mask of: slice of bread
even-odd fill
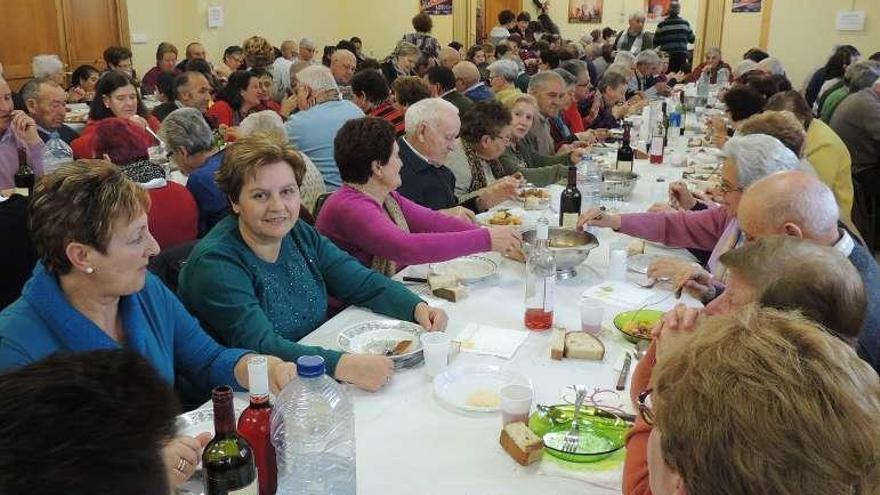
[[[551,338],[550,355],[551,359],[556,360],[561,360],[563,357],[565,352],[566,336],[566,329],[562,327],[555,327]]]
[[[432,273],[428,275],[428,283],[432,292],[443,288],[454,288],[458,286],[459,282],[457,276],[446,274],[436,274]]]
[[[456,302],[464,298],[467,294],[467,288],[463,286],[459,285],[454,287],[441,287],[432,290],[432,294],[436,297],[452,302]]]
[[[577,359],[596,360],[603,360],[605,352],[605,347],[601,340],[591,334],[584,332],[568,332],[565,337],[565,357]]]
[[[543,441],[522,422],[514,422],[505,426],[501,433],[500,442],[503,449],[517,462],[521,465],[526,466],[541,459],[543,452]]]

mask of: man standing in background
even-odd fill
[[[688,53],[688,44],[695,42],[695,36],[688,22],[680,17],[680,5],[679,1],[673,1],[670,5],[668,17],[659,23],[654,36],[654,46],[670,55],[668,71],[672,73],[682,72],[690,72],[690,67]]]

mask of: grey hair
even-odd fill
[[[399,57],[403,56],[418,57],[421,55],[421,50],[415,45],[411,43],[405,41],[401,41],[397,43],[397,45],[392,53],[392,57]]]
[[[351,59],[356,61],[355,55],[350,51],[346,49],[336,49],[331,56],[331,62],[342,57],[347,57]]]
[[[311,65],[296,73],[296,81],[306,86],[316,92],[320,92],[332,90],[339,91],[338,86],[332,73],[328,67],[321,65]]]
[[[660,64],[661,61],[659,56],[656,51],[650,49],[639,52],[634,62],[638,65],[642,64],[647,65],[653,65]]]
[[[63,63],[58,56],[53,54],[49,55],[38,55],[33,57],[32,62],[32,70],[34,78],[42,78],[49,77],[62,71],[63,69]]]
[[[406,133],[409,137],[414,134],[420,124],[424,123],[434,126],[446,114],[451,113],[457,116],[459,112],[457,107],[451,103],[441,98],[426,98],[411,105],[406,109],[405,116],[405,125]]]
[[[518,74],[524,71],[525,67],[524,63],[517,53],[511,51],[502,56],[501,60],[509,60],[515,63],[518,70]]]
[[[783,66],[781,62],[778,58],[772,56],[765,59],[758,63],[758,68],[773,75],[785,75],[785,71]]]
[[[308,48],[306,49],[312,48],[312,49],[316,47],[315,42],[309,38],[302,38],[299,43],[299,47],[304,48]]]
[[[36,99],[39,95],[41,88],[44,84],[54,87],[61,88],[56,82],[46,77],[39,77],[41,78],[36,78],[29,81],[21,88],[20,95],[22,101],[26,102],[31,99]]]
[[[628,20],[632,20],[637,19],[645,20],[646,18],[646,14],[644,11],[640,10],[631,13],[628,18]]]
[[[589,74],[587,63],[582,60],[574,59],[570,59],[572,60],[567,60],[561,63],[560,67],[576,77],[583,73]]]
[[[566,70],[562,68],[557,68],[552,71],[556,73],[561,77],[564,82],[565,87],[567,88],[575,84],[576,80],[575,76]]]
[[[736,80],[745,74],[751,71],[759,69],[758,63],[755,62],[749,59],[744,59],[738,63],[735,67],[733,71],[733,75]]]
[[[606,68],[605,74],[612,73],[618,74],[626,79],[632,78],[633,73],[632,68],[623,64],[613,63]]]
[[[631,53],[627,51],[618,51],[614,59],[613,64],[620,64],[632,69],[636,62],[636,57]]]
[[[286,136],[284,124],[280,115],[276,112],[272,110],[265,110],[248,115],[240,124],[237,135],[239,137],[245,137],[258,132],[276,133],[282,136]]]
[[[790,170],[803,170],[803,166],[796,155],[775,138],[764,134],[753,134],[744,136],[736,135],[728,140],[723,149],[723,155],[733,160],[737,168],[737,179],[739,187],[744,189],[760,179],[775,172]]]
[[[565,82],[559,74],[553,71],[540,71],[533,76],[529,81],[528,90],[528,94],[534,94],[539,91],[543,86],[552,81],[558,82],[564,86],[565,86]]]
[[[499,75],[509,82],[515,82],[519,73],[519,66],[512,60],[502,58],[494,62],[487,67],[488,72],[491,74]]]
[[[719,47],[713,47],[708,49],[707,49],[705,53],[707,55],[711,53],[717,54],[721,59],[722,53]]]
[[[857,92],[865,88],[870,87],[877,81],[880,80],[880,62],[868,60],[855,63],[848,67],[845,73],[845,79],[851,92]]]
[[[159,134],[170,152],[183,147],[190,155],[214,149],[213,135],[211,130],[200,111],[194,108],[180,108],[170,113],[162,122]]]

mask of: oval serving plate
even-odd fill
[[[422,327],[414,323],[397,320],[376,320],[364,322],[350,326],[342,331],[337,338],[338,345],[342,351],[355,354],[387,355],[393,362],[396,369],[411,367],[423,361],[422,347],[420,337],[425,331]],[[411,344],[398,354],[388,355],[399,343],[406,340],[410,340]]]
[[[444,275],[451,275],[457,277],[461,282],[468,283],[472,283],[480,281],[490,277],[496,274],[498,269],[497,263],[488,257],[475,255],[457,258],[446,262],[429,264],[429,268],[432,273]]]

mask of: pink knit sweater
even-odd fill
[[[398,271],[407,265],[449,260],[460,256],[491,250],[491,240],[488,230],[464,221],[421,206],[394,192],[390,193],[400,205],[411,233],[405,232],[398,228],[381,205],[365,194],[347,185],[343,185],[327,199],[320,211],[316,226],[318,231],[329,238],[338,246],[351,254],[367,267],[371,266],[374,255],[387,258],[398,263]]]

